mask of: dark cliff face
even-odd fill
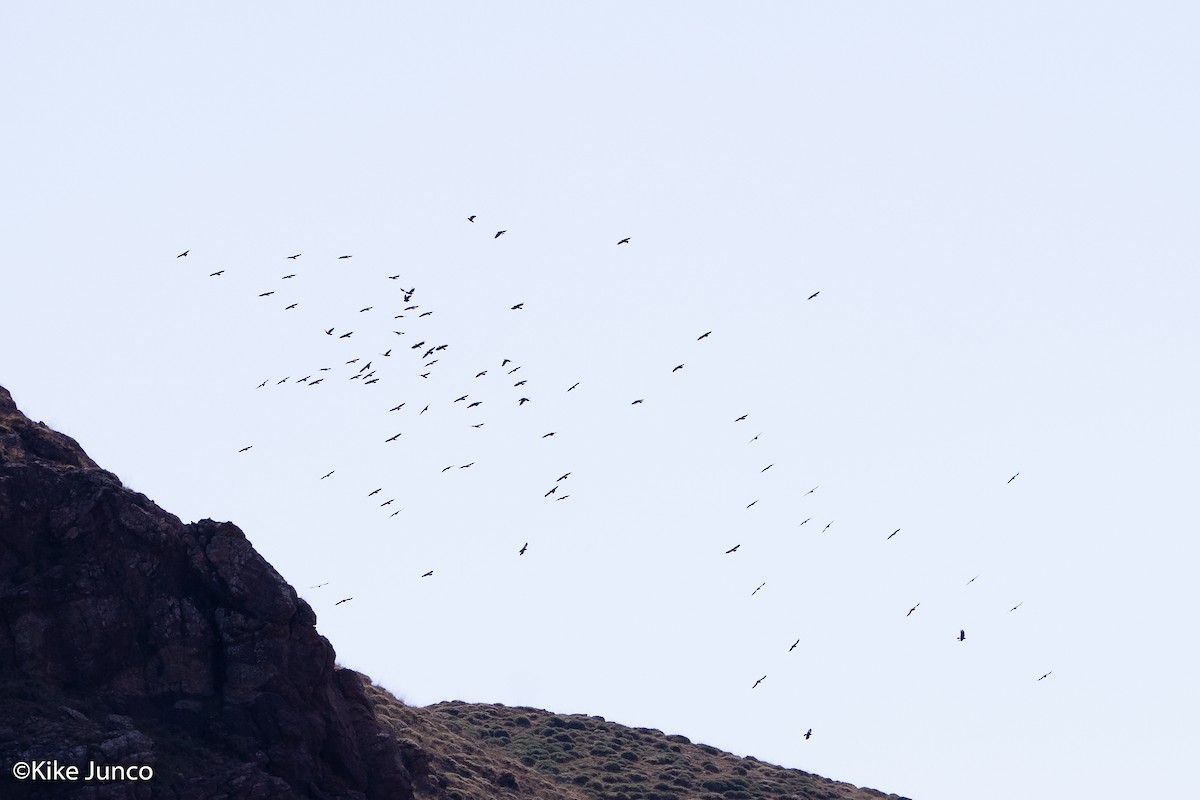
[[[413,794],[397,743],[379,725],[359,674],[335,667],[333,648],[315,629],[315,613],[251,546],[236,525],[206,520],[186,525],[97,466],[75,441],[25,417],[0,386],[0,797],[191,798],[348,798],[405,800]],[[87,763],[154,765],[152,781],[99,784],[15,782],[10,772],[17,761],[56,760],[85,767]]]

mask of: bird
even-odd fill
[[[559,477],[556,482],[561,482],[561,481],[566,479],[570,476],[571,472],[568,472]]]
[[[888,540],[897,534],[900,530],[901,529],[897,529],[891,533],[887,538],[887,540]]]
[[[470,463],[463,465],[460,466],[460,469],[463,469],[471,467],[476,462],[470,462]]]
[[[496,239],[507,232],[506,230],[500,230],[494,235],[494,239]]]
[[[384,507],[393,503],[395,498],[393,498],[386,501],[383,503],[381,503],[380,507]]]
[[[264,297],[269,296],[274,294],[274,291],[267,291],[269,292],[265,292],[258,295],[260,297]]]
[[[799,526],[802,526],[810,521],[811,521],[811,517],[806,519],[799,524]]]
[[[507,374],[512,374],[519,370],[522,367],[518,366],[510,370],[509,370]]]
[[[522,301],[512,306],[510,310],[522,310],[524,305]]]
[[[682,369],[684,366],[684,364],[680,364],[672,369],[672,373]]]
[[[467,217],[468,221],[473,223],[475,220],[476,215],[471,215]]]
[[[627,237],[622,239],[617,242],[618,245],[628,243],[630,242],[630,237]]]
[[[262,388],[266,385],[268,381],[264,380],[263,382],[259,384],[256,388]]]
[[[979,576],[977,575],[968,581],[965,585],[968,586],[976,580]]]
[[[811,738],[812,734],[812,730],[811,728],[804,734],[804,738],[807,740]]]
[[[402,435],[401,433],[397,433],[397,434],[386,440],[385,439],[385,443],[391,442],[396,440],[397,439]]]
[[[422,347],[427,343],[423,340],[416,343],[409,348],[411,349],[418,349]]]
[[[390,357],[391,355],[391,349],[389,348],[386,352],[379,354],[383,357]]]
[[[186,250],[178,255],[177,254],[177,258],[188,256],[190,249]]]
[[[757,503],[757,500],[756,500],[754,501],[753,501],[745,507],[748,509]]]
[[[473,424],[472,427],[475,428],[479,428],[483,427],[485,423],[479,423],[477,424]]]
[[[957,638],[958,641],[965,641],[965,630],[960,629],[960,633],[958,637]]]
[[[285,310],[290,310],[298,306],[297,302],[292,304],[285,307]]]
[[[368,494],[367,496],[370,497],[381,492],[382,488],[383,487],[380,488],[375,490]]]
[[[311,382],[307,385],[311,386],[314,386],[322,382],[324,378],[321,378]]]
[[[907,612],[906,617],[911,615],[919,606],[919,603],[915,605]]]
[[[1015,606],[1009,609],[1009,613],[1016,610],[1022,605],[1023,605],[1023,601],[1021,601]]]
[[[758,679],[751,688],[757,688],[757,687],[760,683],[764,681],[767,676],[765,675]]]
[[[1040,681],[1049,676],[1053,672],[1048,672],[1043,675],[1036,680]]]
[[[801,639],[797,639],[789,649],[788,652],[790,652],[794,650],[798,645]]]
[[[465,400],[470,396],[468,395],[464,395],[456,399],[452,402],[459,402]]]
[[[581,384],[577,382],[567,389],[568,392],[573,390]]]
[[[400,509],[396,511],[389,515],[389,518],[393,517],[399,514],[403,509]]]
[[[327,473],[321,477],[321,480],[323,480],[334,474],[334,470],[331,470],[331,471]]]
[[[427,373],[422,373],[421,372],[420,377],[427,379],[431,373],[425,372]]]
[[[397,274],[398,275],[388,276],[387,275],[388,279],[396,280],[401,276]]]
[[[771,468],[774,464],[769,464],[761,470],[760,471],[761,474]]]
[[[523,555],[526,551],[528,546],[528,542],[526,542],[519,551],[519,555]]]
[[[697,342],[704,339],[711,335],[712,331],[708,331],[697,338]]]
[[[328,335],[332,335],[334,330],[335,329],[331,327],[331,328],[326,330],[325,333]]]
[[[549,490],[549,491],[544,494],[544,497],[548,497],[556,492],[558,487],[556,485]]]
[[[343,255],[338,257],[338,260],[347,259],[352,258],[352,255]]]
[[[823,533],[828,530],[828,529],[833,523],[833,521],[831,521],[823,528],[822,533]]]
[[[634,401],[630,404],[633,405],[640,404],[644,402],[644,399],[638,399]]]
[[[739,543],[725,552],[725,554],[731,554],[737,551],[740,547],[740,543]]]
[[[293,274],[289,274],[282,277],[281,279],[290,279],[295,277],[295,276],[294,272]]]
[[[445,472],[453,468],[454,465],[450,465],[442,469],[441,472]]]
[[[546,438],[554,436],[556,432],[549,432],[545,434],[540,438]]]
[[[745,414],[733,420],[736,422],[741,421],[742,421],[746,420],[748,416],[749,415]]]
[[[1010,484],[1019,474],[1019,472],[1015,474],[1006,482]]]
[[[310,589],[313,588],[321,588],[329,584],[327,583],[329,582],[324,582],[324,583],[309,587]]]
[[[433,571],[431,570],[421,575],[422,578],[431,576],[433,575]]]
[[[807,492],[806,492],[805,496],[806,496],[815,492],[819,487],[819,485],[818,485],[816,486],[815,486]]]
[[[471,408],[476,407],[480,405],[482,401],[475,401],[473,402],[467,406],[467,408]]]
[[[297,254],[286,257],[290,259],[294,260],[299,258],[302,254],[299,253]]]
[[[567,499],[571,495],[563,495],[556,498],[556,501],[559,501]]]
[[[361,308],[359,313],[363,313],[369,311],[373,309],[373,306]]]
[[[753,591],[751,596],[752,596],[756,595],[759,590],[765,586],[765,582],[763,582]]]
[[[419,413],[419,415],[423,415],[429,408],[430,406],[427,404]]]
[[[353,597],[349,597],[343,599],[336,602],[335,605],[340,605],[353,599]]]
[[[515,383],[514,382],[514,387],[518,387],[526,384],[528,380],[522,380]]]
[[[434,311],[426,311],[419,315],[419,317],[423,317],[431,315]]]
[[[248,450],[252,448],[252,444],[251,446],[247,446],[243,448],[238,451],[239,453],[248,451]]]
[[[353,331],[344,334],[339,337],[339,339],[346,339],[351,337],[353,333]]]
[[[806,299],[810,300],[816,297],[819,293],[819,291],[815,292]]]
[[[751,439],[748,443],[751,443],[757,440],[758,440],[761,435],[761,433]]]
[[[485,370],[480,372],[475,375],[475,379],[486,375],[487,374],[487,370]]]
[[[219,276],[223,274],[224,270],[219,270],[219,271],[212,273],[209,275],[210,277]]]
[[[518,400],[518,404],[519,406],[525,404],[523,403],[529,402],[529,398],[523,397]]]

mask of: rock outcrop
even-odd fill
[[[414,795],[401,748],[377,719],[360,674],[336,666],[333,648],[315,629],[315,613],[230,523],[206,520],[186,525],[97,466],[74,440],[24,416],[0,386],[0,770],[0,797],[168,798],[175,800],[327,798],[341,800],[407,800]],[[89,764],[151,766],[151,781],[85,782],[15,781],[11,771],[17,762],[47,762],[87,769]]]

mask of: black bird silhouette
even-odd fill
[[[556,492],[558,487],[556,486],[552,487],[549,491],[544,494],[544,497],[548,497]]]
[[[263,382],[259,384],[256,388],[262,388],[266,385],[268,381],[264,380]]]
[[[329,584],[327,583],[329,582],[324,582],[324,583],[309,587],[310,589],[321,588]]]
[[[469,221],[473,223],[475,220],[476,215],[471,215],[467,217],[468,221]]]
[[[331,327],[331,328],[325,331],[327,335],[332,335],[334,330],[335,329]]]
[[[323,480],[335,473],[332,469],[331,471],[327,473],[321,477],[321,480]]]
[[[388,412],[400,410],[405,404],[406,403],[402,403],[388,410],[390,411]]]
[[[819,291],[815,292],[806,299],[810,300],[816,297],[819,293]]]
[[[730,554],[735,552],[740,548],[740,544],[736,545],[725,552],[726,554]]]
[[[482,401],[475,401],[473,402],[467,406],[467,408],[471,408],[476,407],[480,405]]]
[[[745,414],[735,419],[735,422],[740,421],[746,420],[748,416],[748,415]]]
[[[746,506],[747,509],[751,507],[757,503],[757,499]]]
[[[567,389],[568,392],[574,389],[579,385],[581,385],[577,382]]]
[[[672,373],[676,372],[684,367],[684,363],[679,365],[673,368]]]
[[[423,415],[429,408],[430,406],[427,404],[419,413],[419,415]]]
[[[360,360],[356,357],[345,362],[346,366],[351,364],[356,363]]]
[[[811,738],[812,734],[812,730],[811,728],[804,734],[804,738],[807,740]]]
[[[965,630],[960,630],[960,634],[957,638],[958,641],[965,641]]]
[[[767,676],[765,675],[758,679],[751,688],[757,688],[757,687],[760,683],[764,681]]]
[[[311,386],[314,386],[322,382],[324,378],[321,378],[311,382],[307,385]]]
[[[465,400],[470,396],[468,395],[464,395],[454,400],[453,402],[459,402]]]
[[[763,582],[752,592],[752,596],[756,595],[759,590],[765,586],[765,582]]]
[[[177,256],[177,258],[183,257],[187,256],[190,251],[190,249],[186,250]]]
[[[269,296],[274,294],[274,291],[267,291],[269,292],[265,292],[258,295],[260,297],[264,297]]]
[[[339,337],[339,339],[344,339],[352,337],[353,331],[344,334]]]
[[[888,540],[897,534],[900,530],[901,529],[897,529],[891,533],[887,538],[887,540]]]
[[[1053,672],[1048,672],[1038,678],[1038,682],[1049,676]]]
[[[512,374],[519,370],[522,367],[518,366],[510,370],[509,370],[507,374]]]
[[[801,639],[797,639],[789,649],[788,652],[790,652],[794,650],[798,645]]]
[[[477,424],[473,424],[472,427],[475,428],[479,428],[483,427],[485,423],[479,423]]]
[[[353,599],[353,597],[349,597],[343,599],[336,602],[335,605],[340,605]]]
[[[380,488],[375,490],[368,494],[368,497],[374,496],[374,495],[379,493],[382,489],[382,487]]]
[[[470,463],[463,465],[460,466],[460,469],[463,469],[471,467],[476,462],[470,462]]]
[[[1022,605],[1023,605],[1023,601],[1021,601],[1015,606],[1010,609],[1009,608],[1009,613],[1016,610]]]
[[[528,380],[522,380],[515,383],[514,382],[514,387],[518,387],[526,384]]]
[[[833,523],[833,521],[831,521],[823,528],[822,533],[823,533],[828,530],[828,529]]]
[[[907,612],[906,617],[911,615],[919,606],[919,603],[915,605]]]
[[[564,474],[558,478],[556,482],[561,482],[561,481],[566,479],[570,476],[570,472]]]
[[[545,434],[540,438],[546,438],[554,436],[556,432],[549,432]]]
[[[806,519],[799,524],[799,526],[802,526],[808,522],[811,521],[811,517]]]
[[[556,501],[559,501],[567,499],[571,495],[563,495],[556,498]]]
[[[979,576],[977,575],[968,581],[964,586],[968,586],[976,580]]]
[[[640,404],[644,402],[644,399],[639,399],[634,401],[630,404],[633,405]]]
[[[343,255],[338,257],[339,260],[352,258],[352,255]]]
[[[618,241],[617,245],[628,243],[630,242],[630,237],[626,237]]]
[[[431,315],[434,311],[426,311],[419,315],[419,318]]]
[[[389,518],[393,517],[397,515],[404,509],[400,509],[396,511],[389,515]]]
[[[754,441],[758,440],[761,435],[761,433],[751,439],[748,443],[752,443]]]
[[[454,464],[446,467],[441,470],[443,473],[453,468]]]
[[[522,405],[527,402],[529,402],[529,398],[523,397],[518,400],[518,405]]]
[[[506,233],[506,230],[500,230],[494,235],[494,239],[497,238]]]
[[[399,437],[403,434],[399,433],[384,441],[386,443],[394,441],[399,438]]]
[[[523,309],[523,302],[515,304],[510,310],[519,310]]]
[[[286,257],[290,259],[294,260],[299,258],[302,254],[297,254]]]
[[[432,570],[423,574],[421,577],[428,577],[433,575],[433,571]]]
[[[418,342],[410,347],[410,349],[418,349],[424,346],[427,343],[423,340],[419,342]]]
[[[711,331],[705,333],[698,337],[697,341],[703,340],[703,339],[708,337],[713,332]]]
[[[386,352],[379,354],[383,357],[390,357],[391,353],[391,349],[389,348]]]
[[[246,446],[238,451],[239,453],[247,451],[253,447],[251,446]]]
[[[1007,483],[1011,483],[1019,474],[1019,472],[1015,474],[1007,481]]]
[[[388,279],[396,280],[401,276],[397,275],[392,275],[394,276],[388,276],[387,275]]]
[[[760,471],[761,474],[771,468],[774,464],[769,464],[761,470]]]
[[[295,277],[295,276],[294,272],[293,274],[289,274],[282,277],[282,279],[290,279]]]
[[[217,276],[223,274],[224,270],[219,270],[219,271],[212,273],[209,275],[210,277]]]
[[[285,307],[285,310],[289,310],[294,308],[298,306],[297,302],[292,304]]]
[[[373,305],[372,307],[367,307],[360,309],[359,313],[363,313],[369,311],[373,309]]]
[[[805,496],[806,496],[815,492],[819,487],[819,485],[818,485],[816,486],[815,486],[807,492],[806,492]]]
[[[523,555],[526,551],[528,546],[528,542],[526,542],[519,551],[519,555]]]
[[[428,373],[421,373],[420,377],[427,379],[431,373],[430,373],[426,372]]]
[[[481,377],[487,374],[487,370],[485,370],[480,372],[475,375],[475,378]]]

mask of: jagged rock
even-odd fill
[[[318,798],[404,800],[413,796],[401,749],[376,720],[359,674],[336,667],[333,647],[315,631],[316,614],[252,547],[235,524],[206,520],[186,525],[97,466],[73,439],[27,419],[0,386],[0,699],[0,730],[13,730],[16,736],[0,739],[0,761],[52,758],[81,765],[88,760],[154,764],[155,780],[145,784],[76,785],[70,796],[177,800]],[[35,796],[40,787],[13,781],[7,771],[0,780],[0,796],[7,798],[21,790]],[[194,756],[181,759],[178,743],[186,740]]]

